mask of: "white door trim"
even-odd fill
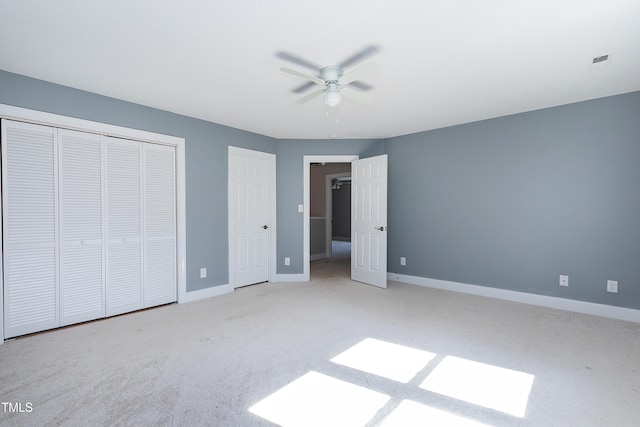
[[[0,104],[0,118],[33,123],[118,137],[174,146],[176,150],[176,198],[177,246],[176,250],[178,298],[178,303],[185,302],[187,293],[186,288],[186,203],[185,156],[185,138],[166,135],[108,124],[28,109],[8,105]],[[0,273],[0,345],[4,340],[3,285]],[[0,250],[1,248],[1,235],[0,237]]]
[[[332,181],[334,178],[347,177],[351,176],[351,172],[346,172],[340,173],[326,175],[326,200],[325,204],[326,208],[326,229],[325,233],[326,241],[326,250],[325,254],[326,258],[330,258],[332,255],[332,188]]]
[[[351,155],[307,155],[303,156],[303,272],[301,281],[310,281],[310,217],[309,213],[310,209],[310,171],[311,163],[328,163],[349,163],[360,158],[356,154]]]
[[[232,220],[233,216],[233,203],[231,203],[232,177],[232,170],[231,163],[234,155],[240,155],[258,157],[268,160],[268,168],[269,194],[268,198],[269,208],[269,281],[274,283],[277,269],[276,260],[277,248],[276,235],[276,154],[230,146],[228,148],[228,198],[227,202],[228,206],[228,252],[229,256],[228,265],[229,284],[233,290],[235,287],[235,274],[233,266],[235,265],[233,257],[235,253],[234,242],[235,228]]]

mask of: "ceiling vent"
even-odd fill
[[[603,55],[601,56],[600,56],[593,58],[592,63],[595,64],[601,63],[607,61],[609,57],[609,55]]]

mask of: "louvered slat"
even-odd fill
[[[58,305],[56,233],[56,142],[55,129],[48,127],[4,120],[2,124],[3,209],[4,271],[5,337],[8,338],[58,326]]]

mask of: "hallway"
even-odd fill
[[[331,277],[350,278],[351,259],[351,242],[347,241],[342,241],[332,240],[332,256],[333,257],[314,261],[310,263],[310,272],[312,278],[325,278]]]

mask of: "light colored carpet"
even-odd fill
[[[231,294],[187,304],[166,306],[10,341],[0,347],[0,401],[30,403],[33,411],[20,413],[0,411],[0,424],[15,426],[185,425],[192,426],[354,425],[633,426],[640,420],[640,325],[632,323],[391,282],[386,291],[348,280],[348,262],[327,260],[312,263],[312,282],[263,284],[240,289]]]

